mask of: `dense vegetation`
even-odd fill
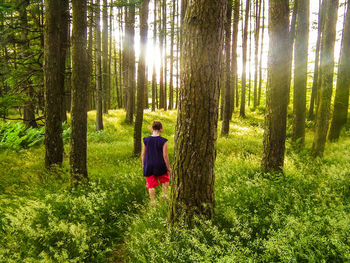
[[[310,157],[308,150],[296,153],[288,138],[284,176],[274,176],[261,172],[260,165],[262,151],[263,115],[250,111],[247,119],[240,119],[235,115],[231,124],[229,137],[219,137],[217,144],[215,195],[216,204],[214,221],[198,221],[195,228],[167,227],[168,204],[159,201],[155,208],[149,208],[144,179],[141,170],[140,159],[132,157],[133,143],[132,138],[133,126],[125,123],[123,110],[116,110],[104,116],[105,130],[95,131],[95,112],[89,112],[88,125],[88,166],[90,178],[89,184],[76,189],[70,188],[67,156],[69,143],[65,142],[65,156],[63,166],[52,171],[44,170],[44,148],[42,144],[26,149],[0,149],[0,262],[221,262],[344,262],[350,260],[350,215],[349,211],[350,181],[350,158],[348,151],[350,144],[350,127],[347,125],[343,138],[339,142],[328,146],[323,159]],[[143,127],[143,136],[149,134],[148,127],[155,118],[161,120],[165,127],[164,137],[169,138],[170,156],[173,160],[174,132],[176,120],[176,111],[146,111]],[[307,129],[306,138],[306,150],[311,148],[312,133]],[[288,137],[292,136],[289,124]]]

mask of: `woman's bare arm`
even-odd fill
[[[169,164],[168,148],[168,142],[166,142],[163,147],[163,157],[168,171],[171,173],[170,162]]]
[[[142,162],[142,170],[144,167],[144,160],[146,153],[146,148],[145,144],[143,144],[142,151],[142,156],[141,154]]]

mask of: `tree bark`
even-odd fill
[[[261,1],[263,0],[257,0],[256,7],[255,27],[255,52],[254,63],[255,67],[254,74],[254,98],[253,105],[255,109],[258,105],[258,89],[257,91],[258,85],[258,72],[259,58],[259,54],[260,26],[261,6]]]
[[[289,59],[289,55],[286,51],[289,47],[289,0],[269,0],[269,56],[268,61],[269,77],[266,98],[266,104],[265,125],[264,138],[263,142],[264,148],[262,163],[262,168],[266,171],[281,171],[283,167],[286,135],[286,123],[289,86],[289,67],[288,63]]]
[[[306,101],[307,74],[308,58],[308,47],[309,25],[309,7],[310,5],[309,0],[305,0],[303,1],[299,1],[297,9],[297,24],[296,28],[295,49],[295,57],[294,76],[293,109],[293,125],[292,140],[297,143],[301,146],[304,144],[305,136],[305,123]]]
[[[130,125],[133,121],[134,112],[135,104],[135,53],[134,46],[135,24],[135,5],[131,4],[129,7],[125,32],[126,32],[126,36],[128,44],[128,50],[127,48],[128,55],[128,59],[127,57],[128,63],[127,71],[128,69],[127,77],[128,75],[127,82],[127,93],[126,116],[126,120]]]
[[[232,38],[232,82],[231,87],[232,85],[232,91],[231,95],[232,97],[231,106],[230,119],[232,118],[232,114],[234,110],[235,106],[236,92],[238,91],[237,78],[238,80],[237,65],[237,50],[238,34],[238,30],[240,14],[240,0],[235,0],[234,3],[234,11],[234,16]]]
[[[142,127],[144,104],[144,93],[145,79],[146,57],[147,40],[148,26],[148,18],[149,0],[143,0],[141,5],[140,16],[140,56],[139,60],[137,78],[138,76],[137,87],[137,102],[136,106],[137,106],[135,122],[134,131],[134,155],[140,155],[141,151],[141,145]]]
[[[344,24],[343,36],[342,43],[341,53],[339,63],[338,76],[335,96],[333,116],[328,136],[329,141],[335,141],[339,139],[340,134],[342,127],[346,124],[348,111],[349,101],[350,74],[350,63],[349,59],[350,55],[350,8],[348,2],[347,7],[346,16]]]
[[[260,52],[259,71],[259,81],[258,92],[258,96],[257,105],[259,106],[261,101],[261,97],[262,87],[263,76],[262,71],[263,73],[262,66],[262,62],[264,45],[264,41],[265,23],[265,1],[267,0],[262,0],[262,6],[263,4],[262,10],[263,8],[262,15],[262,26],[261,45]]]
[[[96,71],[96,130],[103,130],[103,98],[102,85],[101,64],[101,40],[100,19],[100,0],[96,0],[96,5],[95,34],[95,39],[96,45],[95,54],[96,58],[95,60],[96,68],[95,73]]]
[[[243,41],[242,45],[243,53],[242,60],[243,58],[243,67],[242,78],[241,97],[240,112],[240,116],[244,118],[245,116],[245,108],[246,98],[245,100],[246,94],[246,70],[247,64],[246,66],[247,60],[247,48],[248,28],[249,16],[250,4],[250,0],[246,0],[246,4],[245,17],[243,33]]]
[[[214,209],[214,165],[216,154],[215,146],[217,135],[218,106],[220,85],[219,80],[224,31],[224,22],[226,11],[226,0],[204,0],[202,1],[189,1],[187,7],[183,30],[183,53],[181,67],[181,87],[179,97],[179,105],[175,141],[175,155],[173,180],[171,191],[169,218],[172,223],[178,222],[183,215],[186,221],[191,222],[195,214],[199,214],[210,219],[213,215]]]
[[[339,0],[326,0],[325,13],[324,30],[321,48],[321,60],[320,71],[322,72],[321,79],[321,86],[319,98],[319,105],[317,109],[317,113],[314,139],[312,147],[312,152],[314,156],[322,156],[324,151],[329,123],[330,113],[330,109],[333,86],[334,64],[334,48],[336,37],[336,26]]]
[[[44,39],[45,43],[44,54],[44,74],[45,96],[45,117],[46,121],[45,138],[45,164],[48,168],[56,164],[61,165],[63,157],[62,123],[62,106],[63,94],[62,90],[64,87],[64,75],[62,75],[62,70],[65,66],[65,56],[61,55],[64,46],[62,42],[66,39],[62,34],[62,30],[68,30],[63,28],[65,24],[67,27],[68,25],[61,14],[68,11],[63,9],[68,7],[67,6],[65,1],[59,1],[47,0],[45,3],[45,35]]]
[[[321,0],[319,0],[319,5],[318,26],[318,30],[316,46],[315,58],[314,71],[313,82],[311,95],[310,102],[310,106],[308,116],[309,121],[314,119],[314,111],[315,101],[317,96],[317,92],[319,89],[319,66],[320,50],[321,40],[323,28],[323,20],[324,14],[323,15],[324,6],[323,8],[324,2],[321,3]]]
[[[102,82],[103,104],[103,113],[104,113],[108,114],[109,104],[110,97],[108,96],[109,92],[110,85],[109,85],[108,64],[108,21],[107,0],[103,0],[103,6],[102,15],[103,19],[102,38]]]
[[[174,84],[173,86],[174,79],[173,81],[174,76],[173,72],[174,66],[174,47],[175,27],[175,14],[176,8],[175,10],[176,4],[175,0],[172,4],[172,18],[171,27],[170,54],[170,71],[169,90],[169,107],[168,107],[170,110],[174,108]]]
[[[155,60],[153,64],[152,83],[152,111],[155,111],[156,105],[156,95],[157,83],[156,68],[156,64]],[[154,0],[154,15],[153,34],[153,44],[154,48],[156,46],[157,38],[157,0]]]
[[[232,101],[231,90],[231,28],[232,6],[232,0],[227,0],[227,5],[225,25],[225,63],[225,67],[224,75],[225,73],[224,82],[224,92],[222,92],[224,97],[223,114],[223,118],[221,134],[223,136],[227,136],[229,133],[229,124],[232,116],[231,113],[231,105]]]
[[[89,78],[88,73],[88,63],[86,50],[87,44],[87,0],[72,0],[73,17],[72,40],[72,99],[71,122],[70,147],[70,165],[71,181],[73,185],[79,182],[85,182],[88,178],[87,167],[86,163],[87,157],[87,117],[88,95]]]

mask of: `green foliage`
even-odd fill
[[[19,122],[15,123],[9,122],[4,123],[0,125],[0,148],[6,148],[16,150],[23,148],[28,148],[40,144],[43,140],[44,128],[39,129],[29,128],[27,129],[24,124]]]
[[[22,105],[25,100],[25,97],[22,95],[12,95],[6,94],[8,95],[0,96],[0,117],[5,116],[6,116],[9,109]]]
[[[139,159],[132,157],[133,137],[133,125],[124,123],[125,113],[118,110],[104,116],[105,131],[95,132],[95,112],[88,112],[88,167],[90,184],[77,189],[70,189],[68,157],[64,159],[63,165],[54,172],[44,170],[44,147],[40,146],[17,152],[6,150],[0,154],[0,262],[299,262],[350,262],[350,158],[348,151],[350,144],[349,138],[341,138],[339,142],[327,145],[324,159],[312,159],[308,150],[312,142],[312,133],[307,129],[305,150],[296,153],[287,140],[286,157],[284,175],[279,176],[261,173],[260,166],[262,150],[263,116],[251,111],[244,120],[236,113],[230,125],[229,137],[218,138],[217,147],[215,194],[216,203],[215,218],[212,222],[199,220],[191,230],[180,224],[176,227],[169,227],[167,221],[168,203],[159,200],[153,209],[144,204],[148,199]],[[153,120],[161,120],[165,129],[164,135],[169,141],[171,160],[173,152],[176,111],[159,111],[155,113],[146,110],[142,136],[150,135],[149,128]],[[70,151],[66,143],[65,152]],[[70,126],[65,123],[65,131]]]

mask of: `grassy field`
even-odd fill
[[[44,145],[16,151],[1,149],[0,154],[0,262],[350,262],[350,138],[348,133],[337,143],[327,145],[324,159],[313,159],[309,153],[313,132],[307,131],[306,150],[296,153],[288,139],[284,175],[275,176],[263,173],[260,169],[262,150],[263,116],[251,111],[246,119],[240,119],[235,115],[231,123],[230,134],[227,138],[218,137],[217,150],[215,193],[216,203],[215,219],[210,222],[199,220],[196,228],[188,229],[183,227],[171,228],[167,226],[167,203],[159,201],[156,207],[149,208],[145,180],[142,175],[140,159],[132,156],[133,144],[133,126],[124,122],[125,115],[124,111],[114,110],[104,117],[105,131],[95,132],[95,112],[89,112],[88,133],[88,165],[90,185],[72,190],[69,183],[68,142],[66,142],[64,164],[53,172],[44,170]],[[143,136],[149,135],[149,126],[153,120],[161,120],[165,129],[163,136],[169,139],[169,155],[173,157],[176,112],[146,111],[143,129]]]

